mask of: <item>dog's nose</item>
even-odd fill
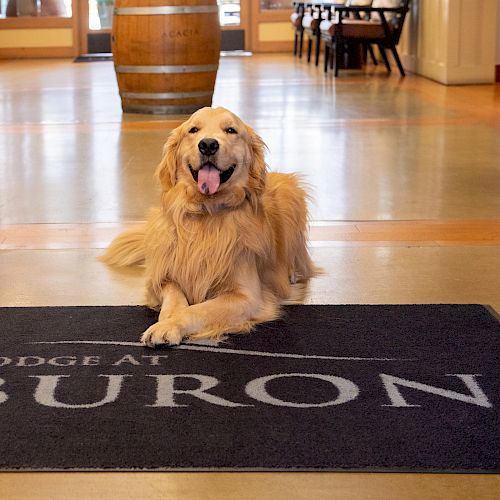
[[[199,151],[204,155],[208,155],[207,156],[215,154],[218,150],[219,148],[219,144],[217,140],[212,138],[204,138],[199,142],[198,147]]]

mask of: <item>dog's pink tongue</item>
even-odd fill
[[[206,195],[208,194],[212,195],[217,192],[220,185],[220,173],[218,169],[211,165],[206,164],[199,170],[198,175],[198,188],[200,192]]]

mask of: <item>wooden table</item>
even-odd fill
[[[335,7],[343,7],[346,5],[340,3],[317,0],[308,2],[300,1],[294,1],[292,4],[298,14],[304,14],[307,8],[317,9],[320,17],[322,11],[327,13],[326,18],[327,20],[331,20],[335,12]],[[362,44],[354,42],[349,42],[346,53],[347,53],[346,61],[341,63],[341,68],[348,69],[361,69],[363,65],[363,49]],[[317,47],[319,47],[321,37],[321,33],[319,32],[316,39]]]

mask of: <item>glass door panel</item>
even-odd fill
[[[220,23],[221,27],[230,26],[239,26],[241,19],[241,9],[240,0],[218,0],[219,12]]]
[[[15,17],[59,17],[72,18],[72,0],[0,0],[0,18]]]
[[[291,2],[287,0],[260,0],[260,9],[261,11],[272,10],[289,10],[291,7]]]
[[[88,0],[89,12],[89,29],[91,30],[112,29],[112,20],[114,5],[114,0]]]

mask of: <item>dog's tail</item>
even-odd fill
[[[123,267],[143,264],[145,259],[145,248],[144,244],[146,228],[145,224],[141,226],[127,230],[114,239],[103,255],[98,257],[99,260],[109,265]]]

